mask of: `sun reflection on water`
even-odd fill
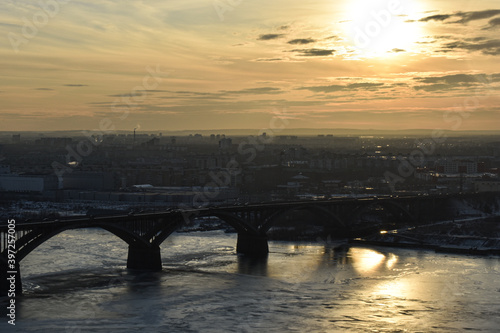
[[[391,270],[394,267],[398,260],[398,258],[395,254],[391,253],[388,258],[386,262],[386,265],[387,269]]]
[[[377,286],[377,288],[372,293],[376,295],[390,298],[398,298],[396,299],[406,298],[408,295],[406,282],[401,280],[396,280],[394,281],[389,281],[381,284]]]
[[[373,272],[377,270],[379,266],[383,263],[385,259],[385,255],[378,252],[370,249],[358,248],[351,248],[348,254],[352,257],[354,269],[359,273],[363,275],[368,275]]]

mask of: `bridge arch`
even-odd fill
[[[212,216],[218,218],[232,227],[240,234],[252,234],[257,235],[258,231],[255,227],[241,219],[235,214],[229,212],[219,211],[212,211],[208,210],[206,211],[200,211],[190,214],[184,214],[181,218],[180,216],[170,221],[168,226],[159,224],[152,233],[156,235],[153,240],[153,244],[156,246],[160,246],[169,236],[182,226],[182,224],[188,221],[191,221],[197,218],[208,217]]]
[[[274,225],[279,218],[285,215],[294,211],[299,211],[303,210],[311,212],[315,216],[319,217],[322,224],[326,226],[333,227],[344,233],[347,231],[347,227],[345,223],[335,214],[320,205],[314,204],[306,204],[292,207],[288,207],[281,209],[267,217],[265,221],[260,225],[259,230],[264,233],[267,233]]]
[[[258,234],[258,229],[252,225],[248,223],[236,215],[230,212],[218,211],[208,211],[200,213],[197,217],[207,217],[212,216],[216,217],[220,219],[235,229],[239,233],[253,233]]]
[[[382,208],[385,212],[386,215],[391,214],[394,219],[392,222],[395,224],[390,226],[388,221],[383,221],[378,225],[382,228],[391,227],[396,227],[401,226],[409,222],[416,222],[415,218],[406,208],[399,204],[391,200],[372,200],[367,203],[359,205],[354,209],[354,213],[352,217],[352,228],[354,232],[357,228],[356,227],[357,224],[364,224],[367,230],[373,230],[375,232],[374,226],[366,225],[366,221],[361,221],[362,215],[374,210],[377,210],[377,208]]]
[[[143,247],[147,248],[149,245],[148,241],[128,230],[120,226],[101,223],[91,225],[85,224],[74,224],[62,225],[49,231],[39,229],[35,229],[27,233],[16,241],[17,252],[16,257],[17,262],[19,262],[35,249],[48,240],[61,233],[68,230],[92,228],[100,228],[105,230],[125,241],[130,246]]]

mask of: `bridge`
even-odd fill
[[[5,294],[9,288],[8,276],[16,275],[17,293],[22,290],[20,267],[19,263],[41,244],[58,234],[70,229],[93,228],[101,228],[120,238],[128,244],[127,268],[135,270],[162,270],[160,247],[163,241],[179,228],[197,218],[206,217],[217,217],[235,229],[237,233],[237,252],[245,255],[257,257],[267,255],[269,251],[266,233],[276,224],[286,216],[292,216],[299,211],[305,211],[323,224],[325,229],[334,238],[348,238],[357,237],[387,229],[402,227],[447,218],[455,214],[450,204],[450,200],[459,200],[473,197],[477,199],[477,195],[440,195],[436,196],[414,196],[396,197],[390,196],[358,198],[334,198],[329,200],[280,202],[276,202],[218,207],[207,207],[170,210],[166,211],[112,216],[86,216],[69,219],[34,222],[26,222],[16,221],[14,229],[6,224],[0,225],[0,265],[1,273],[0,294]],[[14,256],[8,257],[15,248],[15,261],[10,261]]]

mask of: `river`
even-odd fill
[[[133,273],[126,270],[127,246],[123,241],[101,229],[69,230],[49,240],[20,262],[25,295],[17,301],[16,326],[9,326],[4,312],[0,325],[1,332],[260,332],[497,332],[500,325],[500,258],[441,254],[432,251],[358,246],[338,249],[327,239],[312,243],[270,241],[270,253],[267,260],[253,260],[235,254],[236,235],[219,231],[184,233],[175,233],[162,244],[163,271],[155,273]],[[2,309],[7,302],[3,298]]]

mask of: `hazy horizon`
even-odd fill
[[[500,71],[498,58],[500,54],[500,4],[496,1],[365,0],[341,1],[314,0],[306,4],[297,0],[255,1],[201,0],[147,1],[45,0],[40,2],[4,1],[0,5],[0,51],[3,80],[0,84],[0,131],[44,131],[94,129],[114,131],[139,129],[143,131],[195,131],[255,128],[357,130],[369,131],[442,129],[456,131],[498,131],[500,127]]]
[[[145,134],[150,135],[157,135],[161,133],[164,136],[174,135],[181,136],[185,136],[199,134],[206,136],[213,134],[222,134],[235,137],[242,136],[255,136],[265,132],[269,136],[297,136],[302,137],[324,135],[343,136],[351,136],[355,137],[359,136],[382,135],[397,137],[411,136],[430,137],[435,133],[448,137],[475,136],[483,136],[487,137],[496,136],[500,136],[499,131],[483,130],[455,131],[451,130],[435,129],[415,129],[395,130],[373,129],[346,129],[324,128],[287,128],[276,131],[271,130],[267,128],[261,129],[254,128],[240,129],[190,129],[168,130],[136,130],[137,135]],[[28,136],[38,136],[42,135],[55,136],[80,136],[89,132],[98,135],[103,134],[91,129],[81,129],[79,130],[18,131],[0,131],[0,135],[14,135],[19,134]],[[135,131],[133,130],[116,130],[107,134],[127,134],[132,135]]]

